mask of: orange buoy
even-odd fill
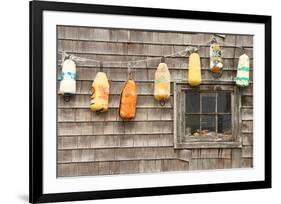
[[[134,81],[132,80],[127,80],[124,85],[122,89],[120,100],[119,109],[119,113],[120,117],[126,120],[134,118],[136,113],[137,94],[136,85]]]

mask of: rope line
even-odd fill
[[[72,54],[68,54],[68,53],[64,51],[60,51],[58,52],[62,54],[62,59],[70,58],[71,59],[82,62],[89,61],[94,62],[98,64],[104,63],[109,64],[120,64],[135,65],[142,62],[147,62],[155,60],[158,60],[163,61],[163,58],[178,56],[185,56],[190,52],[198,51],[201,46],[211,45],[214,41],[215,38],[213,38],[203,43],[199,44],[195,46],[187,46],[186,49],[175,52],[168,55],[164,55],[159,57],[147,57],[143,59],[138,60],[122,61],[106,61],[93,59],[82,57],[77,56]],[[244,53],[245,50],[243,46],[238,46],[235,44],[226,43],[222,42],[217,42],[224,46],[230,46],[232,47],[241,49]]]

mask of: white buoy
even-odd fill
[[[248,86],[249,84],[249,76],[250,66],[249,59],[248,55],[244,54],[240,56],[239,59],[237,71],[236,82],[237,86],[244,87]]]
[[[62,67],[62,71],[60,77],[61,82],[60,83],[60,87],[59,92],[65,96],[70,96],[75,94],[76,92],[76,65],[74,61],[70,59],[67,59],[63,62]]]

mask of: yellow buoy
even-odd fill
[[[164,63],[160,63],[155,73],[154,90],[154,98],[157,100],[162,102],[168,100],[170,96],[170,84],[171,78],[169,70],[167,64]]]
[[[108,110],[109,96],[109,86],[108,79],[105,73],[103,72],[98,72],[92,84],[92,91],[91,102],[90,107],[92,111],[97,112],[104,112]]]
[[[201,84],[201,68],[200,57],[198,53],[192,53],[189,57],[189,63],[188,68],[189,66],[188,75],[188,81],[191,86],[197,86]]]

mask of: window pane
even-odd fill
[[[186,135],[191,135],[196,132],[199,132],[200,128],[200,116],[198,115],[187,115],[186,118]]]
[[[231,125],[232,123],[231,116],[230,114],[228,115],[218,115],[218,133],[222,133],[226,135],[228,134],[232,134],[232,129]]]
[[[186,94],[186,112],[189,113],[196,113],[200,112],[200,94],[197,92],[187,91]]]
[[[217,112],[218,111],[220,113],[230,113],[231,109],[231,94],[228,92],[222,92],[218,93]]]
[[[210,131],[215,131],[216,129],[216,116],[214,115],[202,115],[201,118],[202,116],[201,123],[201,129],[203,132],[207,130]]]
[[[213,113],[217,110],[215,109],[216,107],[216,98],[215,94],[211,94],[205,95],[205,94],[203,95],[202,93],[202,113]]]

